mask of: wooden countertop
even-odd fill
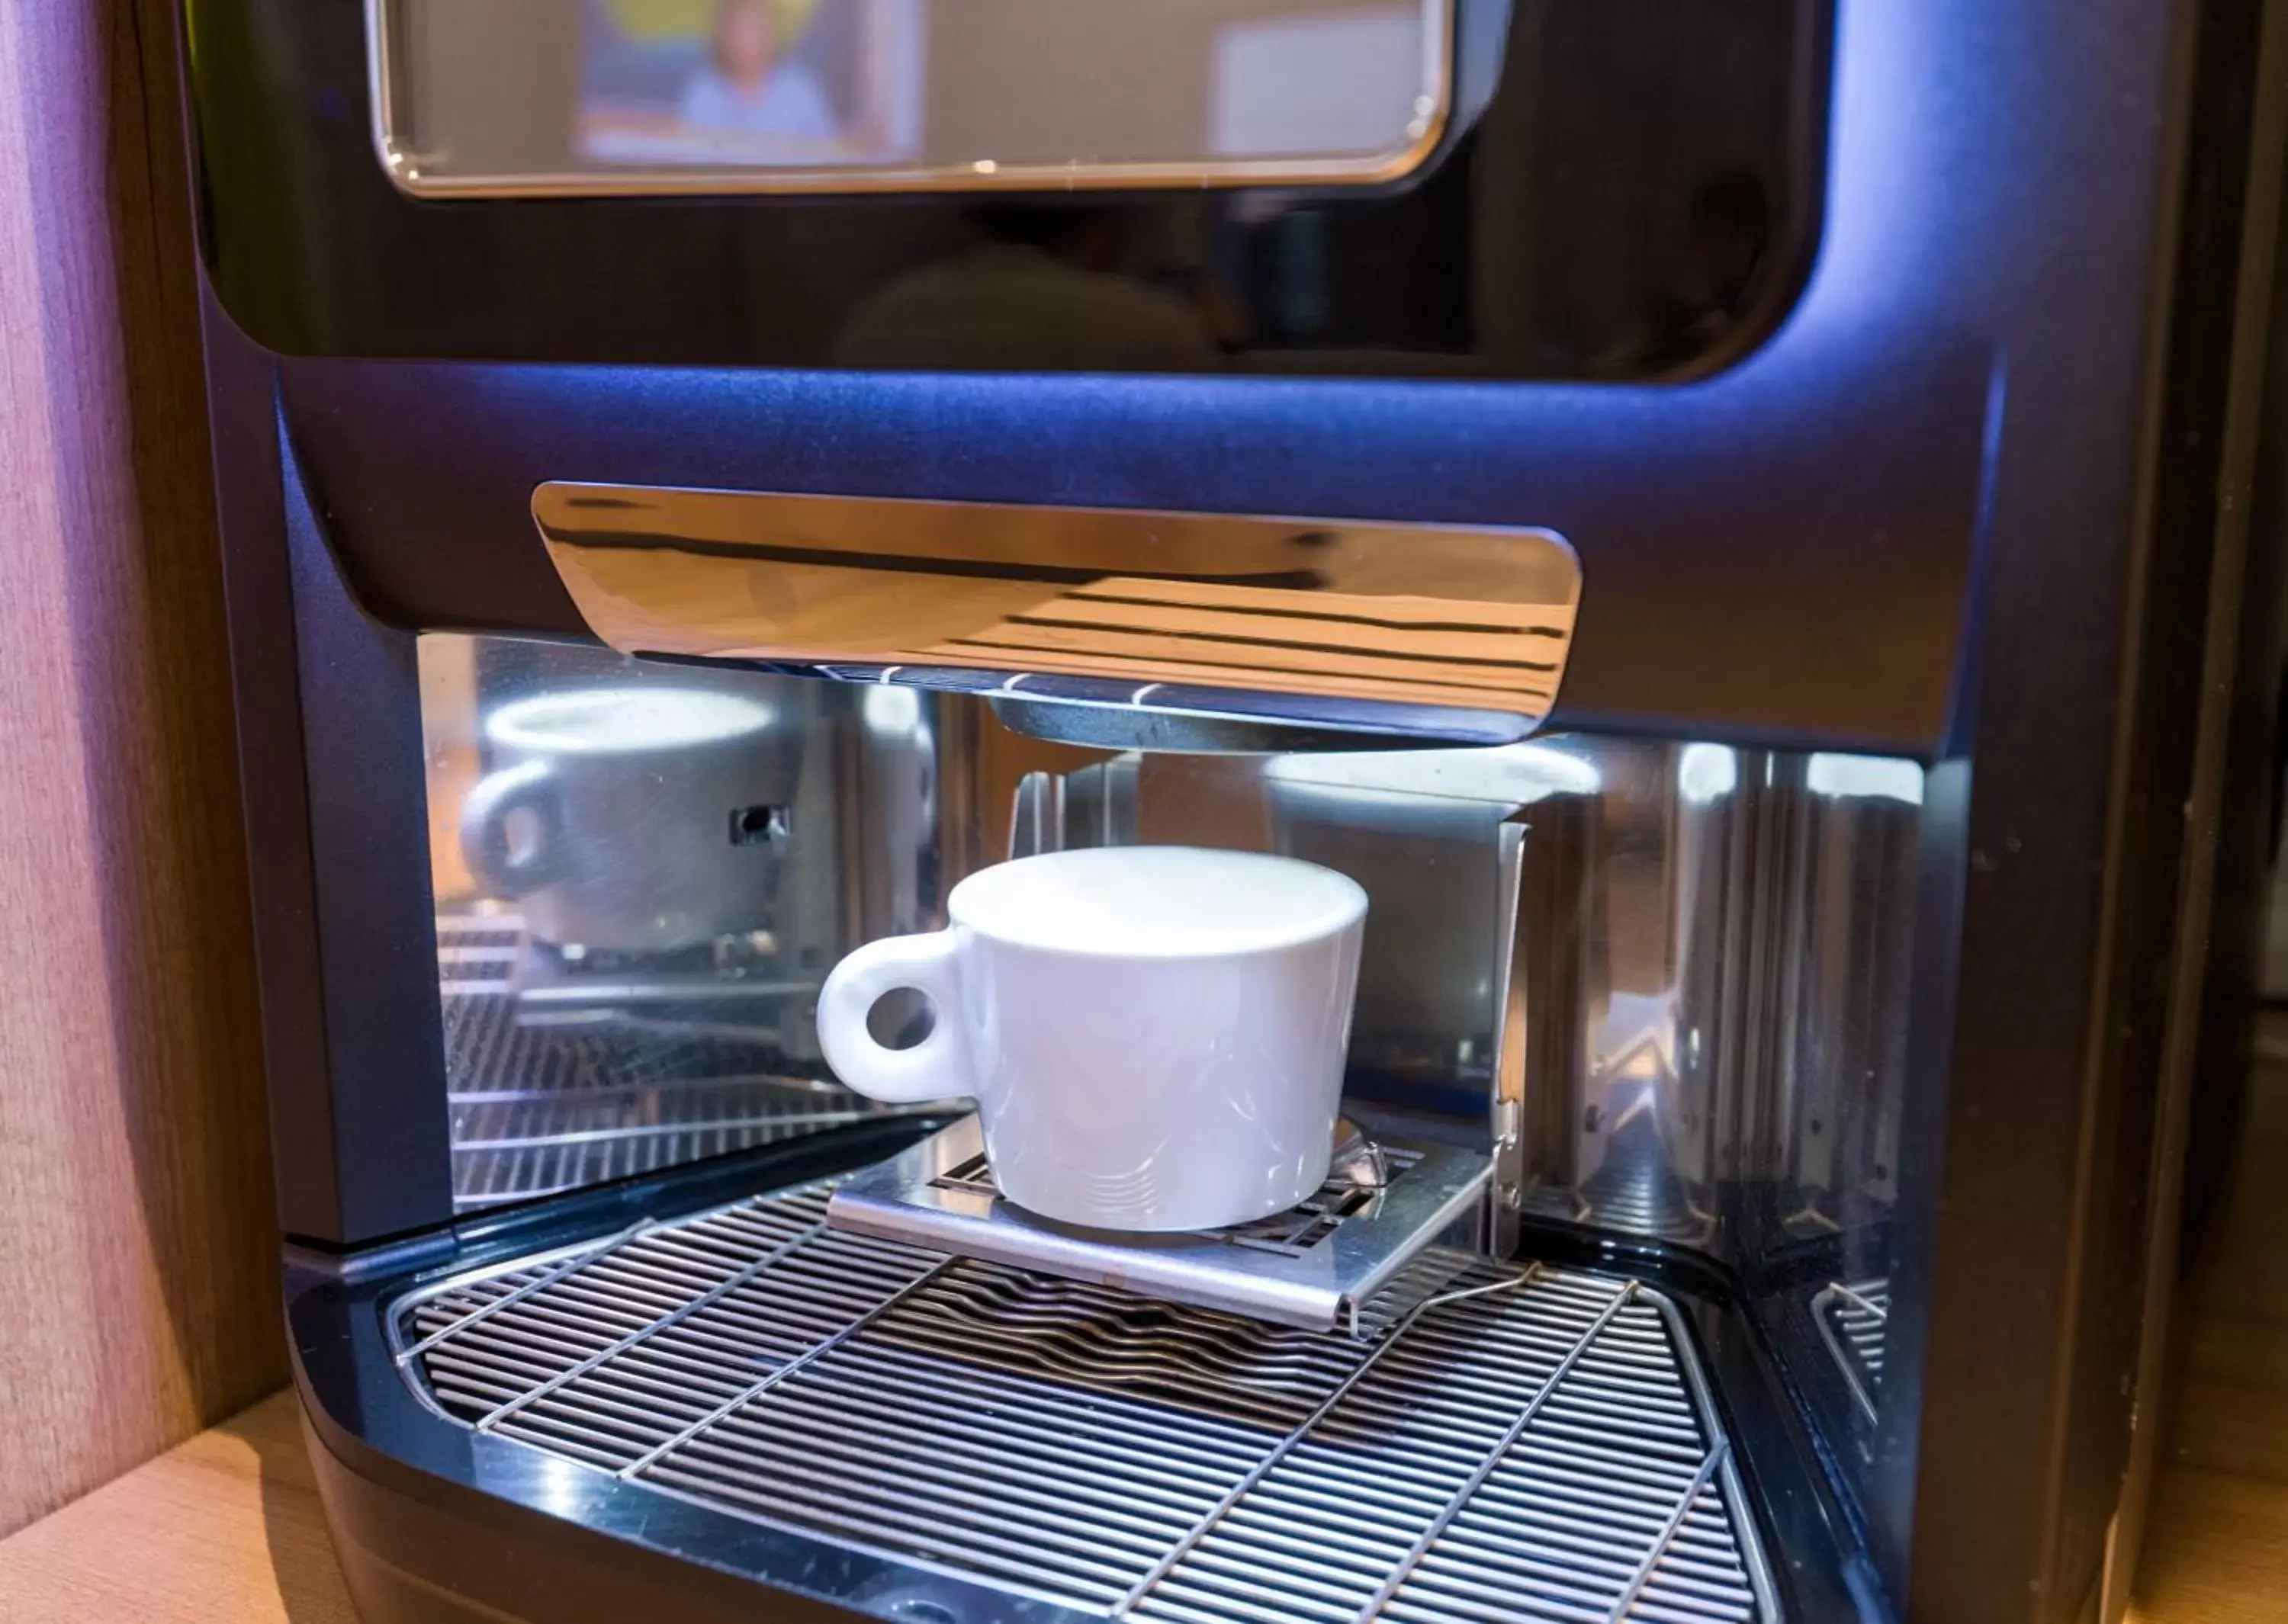
[[[2176,1413],[2141,1565],[2134,1624],[2279,1624],[2288,1618],[2288,1021],[2273,1028],[2271,1058],[2259,1067],[2213,1245],[2182,1303],[2189,1321]],[[354,1624],[354,1616],[331,1554],[291,1395],[282,1393],[0,1543],[0,1617],[12,1624],[78,1624],[118,1619],[142,1624]]]
[[[296,1399],[284,1391],[0,1542],[0,1620],[26,1624],[356,1624],[356,1617],[335,1563],[301,1434]]]
[[[2137,1580],[2141,1624],[2279,1624],[2288,1618],[2288,1015],[2268,1014],[2220,1206],[2199,1265],[2179,1303],[2181,1327],[2172,1417]]]

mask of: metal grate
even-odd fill
[[[1029,1214],[1000,1195],[983,1158],[981,1126],[971,1114],[898,1156],[849,1176],[831,1196],[829,1221],[838,1228],[1015,1269],[1108,1286],[1123,1292],[1318,1331],[1347,1324],[1354,1335],[1383,1327],[1412,1304],[1386,1290],[1413,1257],[1481,1212],[1491,1167],[1485,1153],[1448,1146],[1369,1142],[1352,1127],[1336,1148],[1330,1179],[1305,1204],[1261,1221],[1216,1230],[1134,1236],[1066,1225]]]
[[[885,1108],[830,1083],[785,1075],[777,1032],[772,1027],[692,1023],[632,1014],[543,1023],[523,1020],[507,978],[521,940],[513,921],[440,921],[441,991],[457,1208],[464,1211],[541,1196],[759,1147],[881,1113]]]
[[[1884,1342],[1890,1301],[1888,1278],[1878,1278],[1851,1285],[1838,1283],[1823,1287],[1812,1300],[1811,1309],[1821,1335],[1863,1413],[1871,1420],[1876,1416],[1876,1400],[1880,1394],[1884,1364]]]
[[[1340,1183],[1339,1171],[1322,1189],[1295,1207],[1271,1216],[1212,1232],[1214,1238],[1227,1244],[1297,1258],[1332,1236],[1343,1221],[1374,1203],[1380,1189],[1416,1166],[1423,1159],[1420,1151],[1402,1145],[1372,1146],[1380,1183],[1374,1184]],[[931,1181],[936,1187],[991,1197],[999,1193],[985,1158],[980,1153]]]
[[[1395,1285],[1418,1303],[1370,1341],[1287,1328],[825,1228],[822,1192],[772,1197],[437,1287],[401,1303],[392,1318],[407,1376],[450,1419],[716,1509],[1102,1614],[1173,1620],[1764,1620],[1776,1617],[1768,1575],[1724,1442],[1673,1309],[1639,1283],[1431,1252]]]

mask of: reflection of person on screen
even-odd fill
[[[1129,271],[1124,216],[1110,208],[1012,205],[981,207],[973,217],[981,239],[967,251],[892,281],[851,318],[833,348],[838,364],[864,368],[1180,372],[1213,370],[1221,360],[1196,309],[1175,296],[1144,281]]]
[[[694,73],[681,97],[679,112],[682,125],[695,131],[804,143],[830,143],[842,133],[831,100],[814,70],[786,54],[779,0],[719,0],[711,60]]]

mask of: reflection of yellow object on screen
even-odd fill
[[[637,40],[684,39],[708,35],[712,29],[719,0],[608,0],[608,12],[625,35]],[[782,37],[791,40],[807,27],[821,0],[775,0]]]

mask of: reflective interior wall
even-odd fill
[[[1357,1119],[1498,1151],[1511,1232],[1540,1224],[1696,1249],[1736,1270],[1851,1471],[1871,1458],[1881,1398],[1894,1202],[1916,1169],[1899,1165],[1921,772],[1903,761],[1567,736],[1497,749],[1261,755],[1124,753],[1045,742],[1005,727],[987,700],[647,661],[580,646],[429,635],[420,654],[457,1196],[465,1208],[516,1200],[835,1127],[881,1109],[838,1087],[817,1050],[814,998],[828,969],[861,941],[942,924],[946,893],[966,873],[1015,855],[1084,844],[1190,844],[1287,853],[1351,874],[1371,897],[1347,1095]],[[1524,956],[1524,1078],[1513,1112],[1493,1108],[1508,948]],[[883,1006],[875,1021],[886,1042],[926,1031],[928,1008]]]
[[[598,648],[433,634],[419,645],[430,836],[456,1201],[463,1210],[531,1199],[840,1126],[882,1108],[837,1086],[819,1055],[815,994],[829,968],[862,940],[928,927],[941,914],[937,744],[930,701],[912,693],[634,661]]]
[[[1013,854],[1081,844],[1178,843],[1282,852],[1353,874],[1373,897],[1353,1050],[1354,1092],[1387,1110],[1487,1134],[1505,883],[1519,886],[1530,1039],[1518,1202],[1530,1213],[1725,1254],[1862,1232],[1895,1200],[1919,770],[1903,761],[1732,750],[1721,746],[1566,737],[1497,749],[1275,755],[1125,755],[1042,742],[1008,730],[984,701],[628,660],[592,648],[434,634],[422,642],[434,889],[446,925],[447,987],[508,979],[525,1023],[594,1031],[614,1016],[770,1038],[775,1064],[822,1082],[809,1002],[828,968],[859,941],[941,923],[944,894],[965,873]],[[1522,875],[1505,882],[1498,831],[1525,827]]]

